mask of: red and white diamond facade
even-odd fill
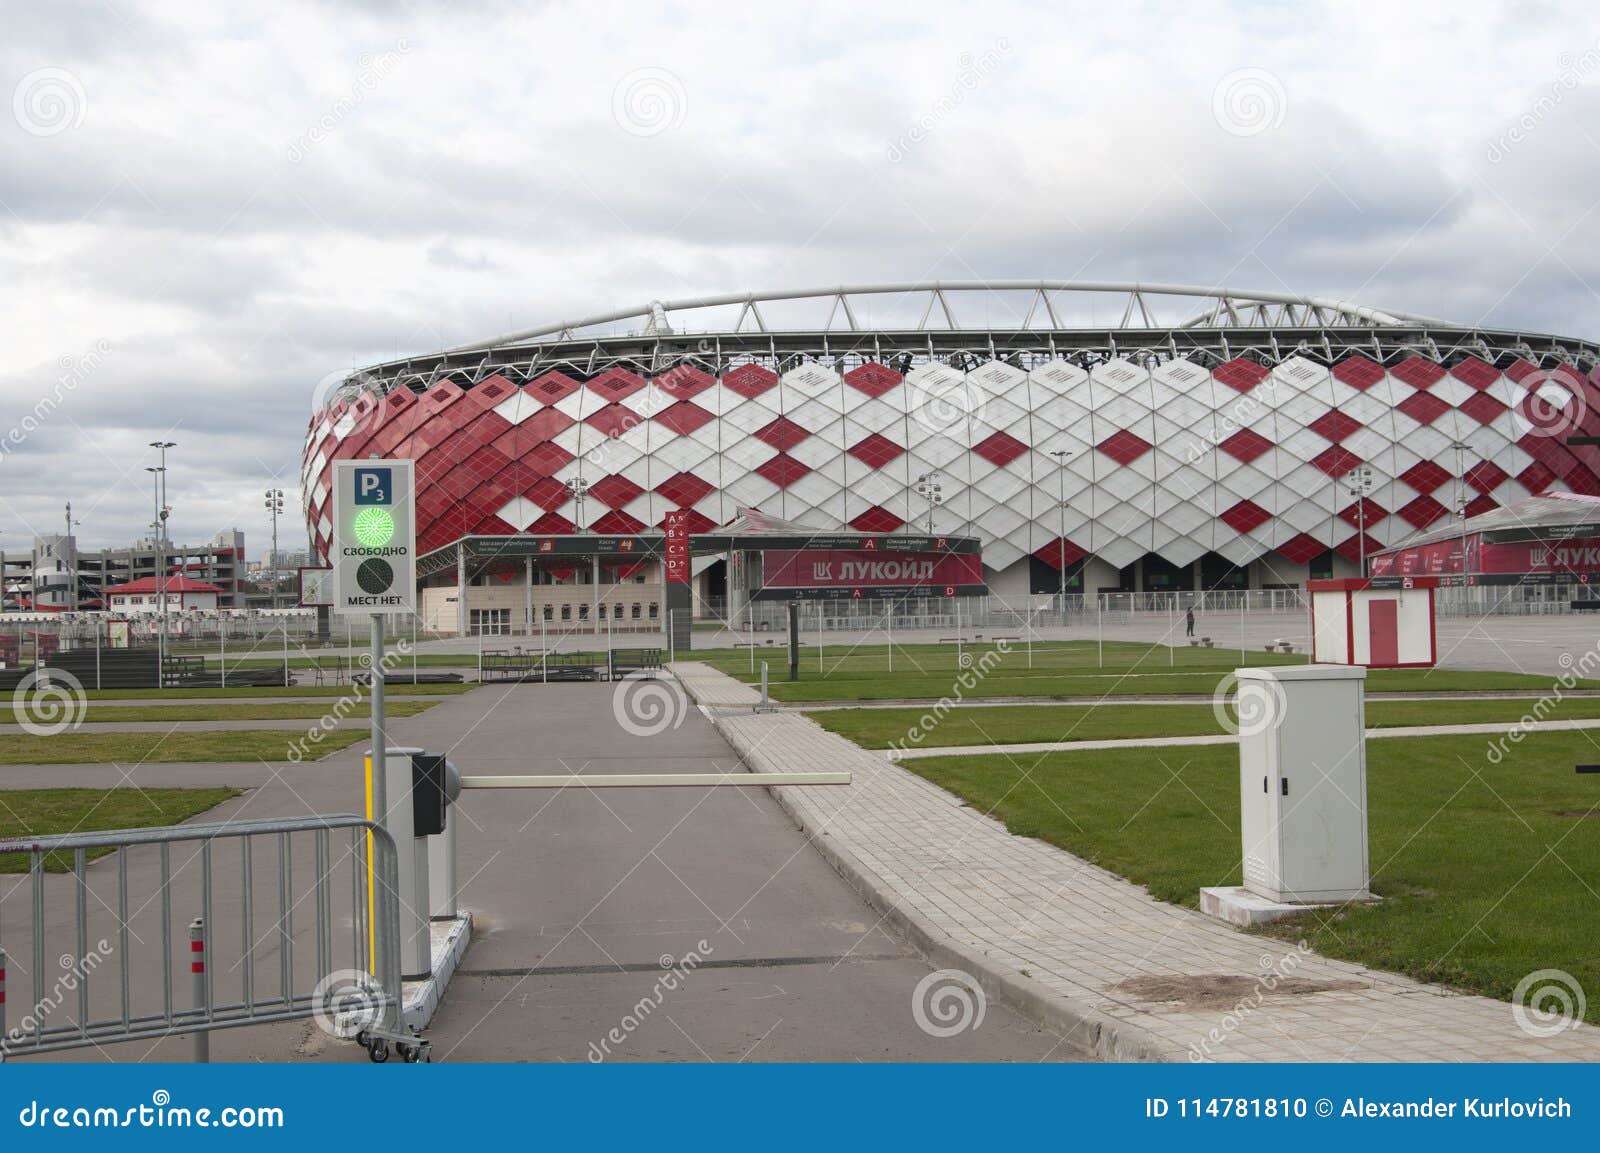
[[[1597,450],[1567,447],[1566,435],[1600,435],[1600,390],[1591,345],[1559,359],[1468,340],[1433,355],[1368,341],[1380,360],[1360,349],[1360,320],[1339,327],[1342,339],[1274,357],[1272,327],[1212,328],[1181,341],[1106,341],[1074,331],[1008,333],[1009,349],[941,355],[940,346],[993,347],[980,331],[950,329],[928,340],[915,333],[785,333],[783,342],[732,331],[714,341],[661,334],[618,338],[603,358],[565,331],[554,341],[426,364],[380,365],[311,418],[304,451],[305,512],[319,551],[329,546],[331,461],[380,455],[417,460],[419,551],[426,553],[468,535],[573,533],[579,510],[568,482],[584,480],[583,530],[606,534],[659,530],[669,510],[689,509],[692,532],[704,532],[750,508],[822,528],[882,533],[927,523],[919,479],[937,473],[939,531],[978,535],[991,574],[1093,558],[1118,571],[1151,554],[1180,569],[1201,559],[1271,575],[1299,576],[1330,551],[1348,563],[1450,518],[1465,492],[1468,516],[1549,491],[1600,494]],[[1371,470],[1365,496],[1352,495],[1347,477],[1359,465]]]

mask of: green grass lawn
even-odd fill
[[[1530,735],[1497,765],[1489,763],[1483,737],[1458,736],[1370,742],[1367,748],[1371,885],[1383,902],[1291,918],[1262,931],[1287,940],[1304,940],[1321,953],[1504,999],[1531,970],[1563,968],[1588,989],[1600,989],[1600,901],[1594,894],[1600,871],[1600,779],[1574,774],[1573,764],[1600,759],[1588,733]],[[907,762],[906,767],[999,818],[1016,835],[1041,838],[1145,886],[1159,899],[1194,907],[1200,886],[1240,884],[1238,752],[1231,746],[1052,753],[1040,759],[976,755]],[[1587,1019],[1600,1024],[1600,997],[1589,998]]]
[[[1013,643],[1007,653],[987,645],[963,646],[974,667],[961,670],[955,644],[894,646],[893,670],[883,644],[823,650],[820,670],[815,646],[807,650],[800,663],[800,681],[787,682],[787,652],[780,646],[755,651],[756,671],[752,672],[750,650],[717,649],[693,652],[692,657],[746,682],[758,682],[760,662],[768,662],[771,697],[784,702],[965,698],[1026,697],[1034,698],[1210,695],[1221,676],[1240,666],[1239,650],[1177,647],[1128,642],[1106,642],[1103,666],[1095,641],[1035,643],[1030,667],[1026,648]],[[1498,672],[1419,670],[1374,670],[1368,675],[1367,692],[1549,690],[1552,677]],[[1306,663],[1306,656],[1246,650],[1244,663],[1251,667]],[[1600,681],[1584,681],[1578,687],[1600,690]]]
[[[302,733],[298,730],[245,730],[200,732],[65,732],[53,736],[13,735],[9,732],[0,741],[0,764],[120,764],[197,762],[282,761],[288,759],[289,743]],[[326,732],[305,759],[315,759],[371,737],[363,727]]]
[[[85,710],[82,720],[87,723],[101,723],[258,720],[306,719],[315,720],[326,714],[332,702],[253,702],[237,703],[222,702],[174,705],[119,705],[96,703]],[[431,708],[436,701],[386,701],[386,712],[389,717],[410,717]],[[0,712],[0,726],[18,724],[14,712]]]
[[[180,823],[238,795],[233,788],[145,789],[128,787],[109,789],[40,789],[0,790],[0,838],[23,837],[147,827]],[[0,853],[0,874],[27,872],[31,864],[28,853]],[[66,872],[72,868],[72,853],[47,853],[43,865],[48,872]],[[95,849],[85,853],[91,859],[106,855],[111,849]]]
[[[85,695],[91,701],[182,699],[220,699],[288,697],[320,697],[337,698],[349,695],[354,691],[351,686],[310,686],[231,687],[156,689],[87,689]],[[471,684],[407,685],[388,684],[386,688],[386,698],[401,696],[455,695],[471,691],[479,686]]]
[[[1109,703],[1100,705],[1005,705],[952,708],[914,741],[907,738],[931,712],[925,707],[820,710],[809,714],[818,724],[867,748],[969,746],[1219,734],[1225,731],[1211,705],[1150,705]],[[1447,724],[1514,723],[1528,713],[1532,700],[1367,700],[1366,723],[1373,728]],[[1600,718],[1600,697],[1568,697],[1542,715],[1547,719]]]

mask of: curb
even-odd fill
[[[951,940],[946,933],[918,914],[901,906],[894,895],[880,885],[870,870],[823,829],[807,837],[833,869],[884,919],[914,944],[937,967],[960,968],[974,975],[986,994],[1030,1020],[1051,1029],[1099,1060],[1119,1062],[1172,1062],[1188,1060],[1187,1052],[1157,1037],[1146,1028],[1115,1018],[1080,1000],[1045,988],[1039,983],[999,965],[977,950]],[[738,734],[728,732],[714,715],[711,721],[748,769],[755,770],[763,755],[752,752]],[[769,793],[804,834],[809,820],[787,794],[788,788],[768,788]]]

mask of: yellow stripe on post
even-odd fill
[[[374,841],[370,829],[366,834],[368,883],[367,889],[368,901],[369,953],[369,973],[376,977],[375,920],[374,914],[375,904]],[[373,820],[373,783],[372,758],[368,756],[364,759],[365,767],[365,815],[367,820]]]

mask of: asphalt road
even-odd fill
[[[476,915],[476,936],[430,1030],[436,1061],[719,1060],[1078,1060],[1083,1055],[1059,1037],[990,1002],[976,1024],[944,1037],[919,1026],[913,999],[933,968],[880,920],[827,864],[764,791],[739,789],[590,790],[578,785],[559,791],[472,791],[452,813],[460,833],[460,903]],[[448,750],[455,764],[471,774],[724,771],[737,765],[730,750],[699,712],[670,703],[668,728],[650,737],[628,733],[615,717],[611,685],[492,686],[447,701],[422,716],[394,721],[391,741]],[[262,817],[356,810],[359,747],[307,764],[6,767],[4,786],[233,784],[249,791],[208,816]],[[212,1060],[365,1060],[356,1046],[331,1040],[309,1022],[221,1031],[212,1040]],[[129,945],[136,1005],[159,1004],[159,977],[150,960],[161,938],[156,908],[145,902],[157,870],[151,850],[129,855],[135,938]],[[235,944],[244,936],[242,908],[227,895],[242,871],[235,852],[219,854],[213,927],[215,981],[232,992],[242,979]],[[11,1011],[30,999],[25,877],[0,877],[0,930],[12,955]],[[276,941],[262,931],[271,911],[272,859],[265,845],[256,851],[257,988],[272,989],[278,964]],[[115,857],[90,865],[91,941],[115,925]],[[64,1053],[65,1060],[187,1060],[188,1039]],[[48,969],[71,943],[72,878],[51,876]],[[180,877],[175,919],[186,925],[198,882],[192,869]],[[308,915],[296,921],[294,964],[302,969],[313,955]],[[102,1011],[114,1003],[113,969],[103,969],[94,982],[93,1004]],[[335,881],[335,941],[350,931],[337,899],[349,882]],[[188,976],[181,974],[176,1003],[188,1005]],[[296,863],[296,892],[304,888],[311,869]],[[70,1001],[53,1019],[71,1019]]]

